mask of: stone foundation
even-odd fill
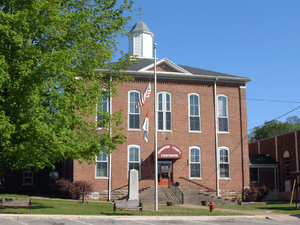
[[[107,201],[108,199],[108,190],[97,190],[88,194],[87,199],[92,200],[99,201]],[[112,194],[112,200],[124,199],[128,197],[128,191],[126,190],[113,190],[111,194]],[[97,195],[92,193],[97,193],[99,194],[98,197],[94,197]]]

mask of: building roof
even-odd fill
[[[156,66],[160,65],[165,64],[173,68],[176,72],[161,71],[157,71],[157,77],[178,78],[204,80],[215,80],[217,77],[220,81],[231,82],[237,82],[246,83],[252,80],[249,78],[222,73],[201,69],[199,68],[176,64],[166,58],[164,58],[156,62]],[[126,71],[121,71],[125,74],[136,76],[148,76],[153,74],[154,63],[154,59],[151,59],[137,59],[133,65],[126,68]],[[102,68],[95,69],[96,71],[105,73],[106,70],[112,69],[112,65],[116,63],[114,61],[113,63],[109,63],[106,69]]]
[[[268,156],[264,154],[251,154],[249,155],[250,165],[274,165],[278,164],[274,159],[269,156]]]
[[[151,32],[147,25],[142,21],[141,20],[137,22],[132,28],[129,33],[135,32],[139,32],[144,31]]]

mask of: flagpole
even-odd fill
[[[156,68],[156,42],[154,45],[154,117],[155,121],[154,128],[155,132],[154,136],[154,140],[155,158],[155,211],[158,211],[158,168],[157,149],[157,87]]]

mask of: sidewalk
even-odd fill
[[[271,219],[279,221],[300,221],[300,215],[298,214],[295,215],[283,214],[272,213],[272,211],[267,211],[259,210],[255,211],[253,210],[249,210],[245,211],[243,210],[225,209],[217,208],[214,210],[219,210],[225,212],[230,212],[243,214],[247,215],[251,215],[253,216],[262,218],[263,217],[267,219]],[[207,206],[189,205],[179,205],[182,207],[191,208],[208,209],[208,207]]]

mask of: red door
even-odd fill
[[[160,181],[159,185],[162,186],[169,186],[170,184],[171,175],[170,172],[170,165],[168,164],[161,164],[160,167],[160,172],[159,177],[160,175]]]

